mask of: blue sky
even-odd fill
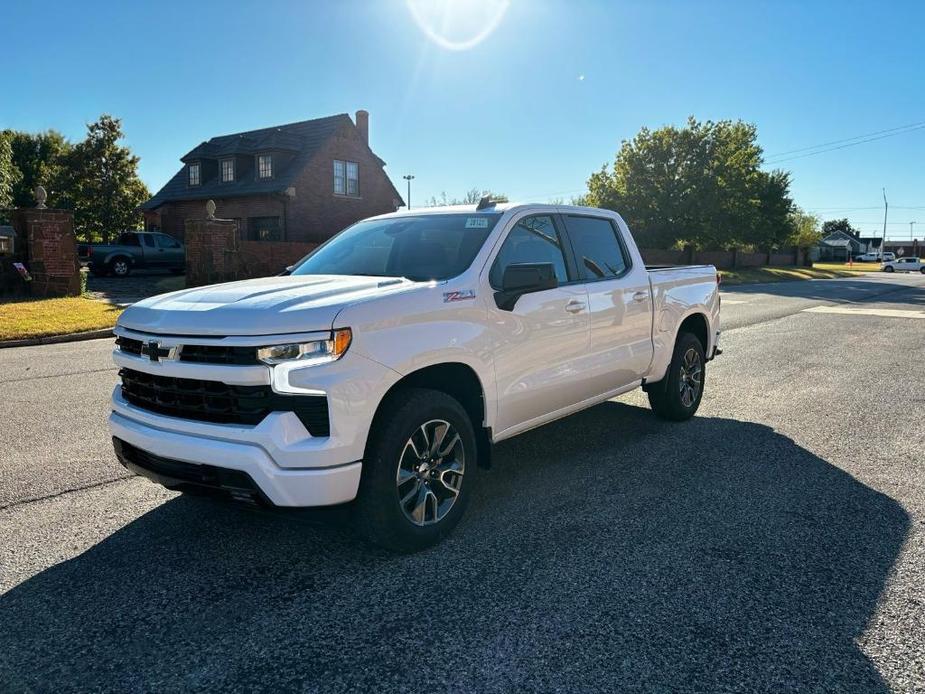
[[[0,84],[0,127],[34,130],[53,128],[79,140],[87,123],[105,111],[122,118],[128,144],[141,156],[141,176],[154,192],[177,170],[179,156],[210,136],[365,108],[371,112],[371,143],[403,192],[402,174],[414,173],[413,203],[445,191],[453,197],[472,187],[491,188],[519,200],[566,199],[582,191],[589,174],[611,160],[622,139],[632,137],[640,127],[683,122],[690,113],[701,119],[739,118],[755,122],[767,155],[925,121],[924,3],[795,2],[703,2],[512,0],[456,0],[447,11],[423,0],[312,2],[49,2],[16,2],[4,9],[5,36]],[[795,201],[825,218],[846,216],[867,233],[882,229],[881,187],[886,186],[890,203],[889,236],[909,238],[909,221],[918,220],[917,237],[925,236],[925,128],[889,138],[781,163],[792,172]],[[439,41],[464,43],[501,16],[493,31],[468,50],[450,50]],[[416,23],[406,2],[417,2],[419,15],[437,41]]]

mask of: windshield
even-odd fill
[[[457,276],[468,268],[500,217],[500,213],[462,213],[407,216],[360,222],[340,233],[310,255],[292,271],[293,275],[328,274],[403,277],[413,280],[444,280]]]

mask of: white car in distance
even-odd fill
[[[905,257],[894,260],[884,262],[881,266],[881,270],[885,272],[919,272],[925,275],[925,264],[920,257]]]

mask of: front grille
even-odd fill
[[[195,464],[163,457],[136,447],[114,436],[113,442],[116,455],[122,464],[133,471],[170,487],[193,485],[227,493],[235,498],[244,500],[268,502],[262,492],[250,476],[246,472],[202,464]]]
[[[142,341],[120,336],[116,338],[116,344],[120,347],[120,351],[135,355],[140,357],[142,350]]]
[[[184,344],[179,351],[179,360],[188,362],[227,365],[255,365],[260,363],[257,358],[257,347]],[[116,339],[116,343],[121,351],[136,356],[148,356],[143,351],[144,341],[121,336]]]
[[[328,404],[326,396],[304,395],[281,395],[273,392],[269,385],[253,386],[228,385],[220,382],[161,376],[124,368],[119,373],[122,380],[122,395],[130,404],[156,413],[180,418],[217,423],[257,425],[271,412],[294,412],[312,436],[330,436]]]

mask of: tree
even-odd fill
[[[20,174],[13,161],[11,142],[11,137],[8,131],[0,132],[0,209],[12,206],[14,189],[20,177]]]
[[[96,122],[89,124],[86,139],[73,146],[65,161],[67,201],[75,212],[75,230],[79,236],[88,239],[101,238],[106,243],[112,234],[138,227],[140,220],[139,206],[151,195],[136,173],[139,160],[128,147],[118,144],[123,137],[120,120],[104,113]]]
[[[499,202],[508,202],[508,198],[505,194],[494,193],[489,190],[484,190],[477,188],[471,188],[466,192],[462,198],[448,198],[446,192],[442,192],[440,198],[432,196],[426,205],[430,207],[453,205],[467,205],[476,204],[485,196],[489,196],[492,201]]]
[[[847,218],[832,220],[825,221],[822,226],[822,232],[823,236],[827,236],[833,233],[840,231],[852,235],[859,235],[860,232],[851,225]]]
[[[790,175],[781,171],[761,171],[762,151],[757,142],[757,130],[754,125],[740,121],[699,122],[691,116],[684,127],[668,126],[653,130],[644,127],[632,140],[623,142],[610,171],[606,165],[591,175],[583,202],[590,205],[619,211],[633,228],[642,246],[667,247],[691,243],[695,246],[725,248],[747,244],[768,249],[784,244],[791,231],[788,220],[792,205],[789,195]]]
[[[37,133],[31,133],[8,130],[4,132],[10,139],[13,161],[19,173],[19,177],[14,186],[12,204],[17,207],[35,207],[34,189],[41,184],[48,194],[48,206],[53,207],[63,207],[68,193],[65,189],[64,170],[65,161],[71,150],[71,146],[61,133],[53,130]]]
[[[806,212],[797,206],[794,207],[790,214],[791,235],[789,239],[790,245],[796,246],[802,249],[807,249],[817,244],[824,235],[820,230],[820,221],[818,217],[812,214]]]

